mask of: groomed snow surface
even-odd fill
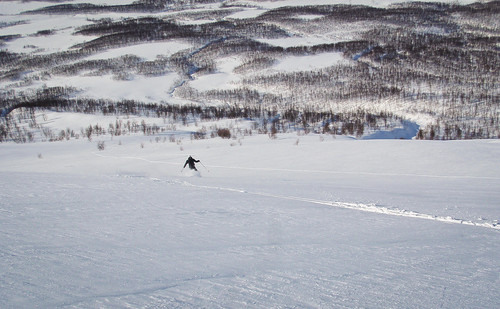
[[[179,135],[171,141],[167,133],[158,137],[132,136],[94,138],[92,142],[82,139],[62,142],[22,144],[0,143],[0,308],[382,308],[500,308],[500,233],[498,223],[500,216],[500,142],[493,141],[354,140],[331,136],[284,134],[273,140],[266,135],[249,136],[235,140],[212,139],[192,141]],[[189,154],[201,160],[198,174],[181,168]],[[105,149],[99,152],[97,143],[104,141]]]

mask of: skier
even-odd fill
[[[196,168],[195,163],[195,162],[197,163],[201,161],[199,160],[194,159],[192,156],[189,156],[189,157],[186,161],[184,165],[183,169],[187,166],[185,165],[189,165],[189,168],[193,170],[198,171]]]

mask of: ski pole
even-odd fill
[[[199,163],[209,172],[209,169],[200,161]]]

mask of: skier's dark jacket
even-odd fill
[[[190,156],[189,157],[186,161],[184,167],[185,169],[186,165],[189,165],[189,168],[195,170],[197,170],[195,166],[195,162],[197,163],[201,161],[197,160],[196,160]]]

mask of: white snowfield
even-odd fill
[[[52,143],[0,144],[0,308],[454,308],[500,308],[500,234],[498,222],[500,215],[500,142],[491,140],[471,141],[357,140],[330,136],[283,134],[272,140],[267,135],[249,136],[236,140],[177,138],[173,143],[167,134],[159,138],[142,136],[103,137],[90,142],[84,139]],[[200,160],[198,174],[182,168],[189,154]],[[97,143],[104,141],[105,149],[99,152]]]

